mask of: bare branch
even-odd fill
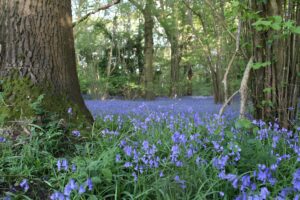
[[[98,12],[102,10],[104,10],[108,9],[114,5],[118,4],[118,2],[119,4],[121,0],[114,0],[113,2],[100,7],[97,9],[91,12],[86,14],[86,15],[82,17],[77,21],[73,23],[73,28],[85,20],[90,16],[97,13]]]
[[[245,117],[246,107],[247,100],[248,94],[248,81],[250,74],[251,69],[253,62],[253,56],[252,56],[249,61],[244,72],[243,78],[241,84],[240,90],[241,96],[240,114],[240,118],[244,118]]]
[[[226,107],[227,107],[229,103],[233,98],[235,96],[241,91],[239,90],[237,90],[237,91],[233,93],[231,97],[226,100],[228,101],[225,101],[225,102],[221,108],[219,112],[219,116],[222,116],[224,112]]]

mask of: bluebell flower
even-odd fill
[[[288,187],[287,188],[283,188],[280,192],[277,198],[278,199],[283,200],[287,199],[287,196],[292,193],[294,192],[294,188]]]
[[[79,194],[82,194],[86,192],[85,186],[84,185],[80,185],[78,191]]]
[[[91,191],[93,188],[93,184],[91,179],[89,177],[86,182],[88,187],[88,191],[89,189]]]
[[[70,184],[67,184],[64,189],[64,195],[66,196],[70,196],[72,191],[73,191],[73,190]]]
[[[11,200],[11,197],[9,196],[5,196],[3,200]]]
[[[73,130],[72,133],[72,135],[76,137],[80,137],[80,131],[76,130]]]
[[[132,147],[130,146],[125,146],[123,150],[124,150],[124,152],[127,156],[131,156],[132,152]]]
[[[78,186],[75,180],[74,179],[70,179],[69,184],[70,188],[73,190],[77,190]]]
[[[59,172],[61,169],[61,161],[59,160],[57,160],[57,164],[56,164]]]
[[[226,156],[222,156],[219,158],[213,158],[213,163],[214,167],[217,167],[215,168],[222,170],[220,169],[224,169],[226,165],[229,158],[229,156],[225,155]]]
[[[180,185],[182,189],[186,188],[185,182],[187,182],[185,180],[181,180],[179,176],[177,174],[174,178],[175,182],[180,184]]]
[[[292,181],[294,189],[297,189],[295,190],[300,191],[300,169],[298,169],[294,172],[293,177],[293,181]]]
[[[242,184],[240,189],[242,190],[240,191],[243,191],[249,187],[251,186],[251,182],[250,177],[249,175],[245,175],[243,176],[242,176],[241,180]]]
[[[25,191],[23,192],[27,192],[29,190],[29,186],[28,181],[27,179],[23,179],[20,184],[20,187]]]
[[[180,141],[180,133],[179,132],[175,132],[172,137],[173,142],[175,143],[179,143]]]
[[[162,177],[164,176],[163,170],[162,172],[161,170],[159,176]]]
[[[0,143],[2,143],[6,142],[6,138],[2,137],[0,137]]]
[[[135,183],[136,182],[138,178],[136,173],[134,172],[133,171],[132,175],[134,178]]]
[[[133,166],[131,162],[125,162],[124,167],[128,168]]]
[[[145,151],[148,150],[149,146],[149,142],[146,140],[144,140],[142,146],[143,144],[143,148]]]
[[[119,154],[117,154],[115,159],[118,164],[121,160],[121,155]]]
[[[65,159],[63,159],[61,165],[64,169],[66,172],[68,169],[68,161]]]
[[[260,192],[260,196],[264,199],[268,199],[266,198],[268,197],[270,193],[266,187],[262,187]]]
[[[56,191],[56,192],[53,193],[50,197],[51,200],[65,200],[65,198],[64,194],[61,193]]]
[[[76,172],[77,169],[75,164],[72,164],[72,172]]]
[[[72,115],[73,111],[71,107],[67,109],[69,110],[66,112],[70,115]]]

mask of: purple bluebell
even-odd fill
[[[80,131],[78,130],[73,130],[72,133],[72,135],[76,137],[80,137]]]
[[[88,190],[91,191],[93,188],[93,184],[91,179],[89,177],[86,182],[87,186],[88,186]]]
[[[121,155],[119,154],[117,154],[115,159],[118,164],[121,160]]]
[[[74,114],[73,113],[73,111],[71,107],[69,107],[67,113],[70,115]]]
[[[85,186],[84,185],[80,185],[78,191],[79,194],[82,194],[86,192]]]
[[[162,177],[164,176],[163,170],[162,172],[161,170],[159,176]]]
[[[68,170],[68,161],[65,159],[63,159],[61,163],[62,168],[66,171]]]
[[[250,177],[249,175],[244,175],[243,177],[242,175],[241,181],[242,183],[240,189],[242,191],[246,190],[247,188],[251,186],[251,182]]]
[[[0,143],[2,143],[6,142],[6,138],[2,137],[0,137]]]
[[[293,177],[293,181],[292,181],[294,189],[298,191],[300,191],[300,169],[298,169],[294,172]]]
[[[61,171],[61,160],[57,160],[57,165],[56,163],[58,171]]]
[[[222,156],[219,158],[213,158],[213,163],[214,167],[217,167],[215,168],[222,170],[220,169],[224,169],[226,165],[229,158],[229,156],[225,155],[226,156]]]
[[[29,186],[28,181],[27,179],[23,179],[20,184],[19,184],[21,188],[22,188],[24,192],[27,192],[29,190]]]
[[[125,146],[123,150],[124,150],[124,152],[127,156],[131,156],[132,152],[132,147],[130,146]]]
[[[65,198],[64,194],[61,193],[56,191],[56,193],[55,191],[52,195],[51,193],[50,199],[53,200],[65,200]]]
[[[260,193],[260,197],[263,199],[267,199],[267,197],[268,197],[270,193],[268,189],[266,187],[262,187]]]
[[[76,172],[77,168],[75,164],[72,164],[72,168],[71,166],[72,172]]]

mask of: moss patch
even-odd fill
[[[69,121],[71,120],[75,123],[79,125],[88,124],[84,116],[80,111],[80,109],[64,96],[55,94],[54,90],[47,86],[43,87],[33,84],[29,77],[20,77],[17,73],[5,79],[0,82],[0,126],[18,120],[26,119],[30,119],[34,122],[38,121],[40,123],[47,123],[54,118],[58,118],[65,119]],[[72,108],[73,112],[71,117],[68,113],[68,108]]]

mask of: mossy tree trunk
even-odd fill
[[[76,68],[74,42],[72,25],[71,4],[71,0],[38,0],[0,0],[0,78],[6,78],[16,71],[22,76],[30,77],[32,82],[41,87],[50,86],[56,95],[65,95],[72,103],[76,104],[83,114],[91,121],[93,119],[85,105],[82,97],[80,91]]]

